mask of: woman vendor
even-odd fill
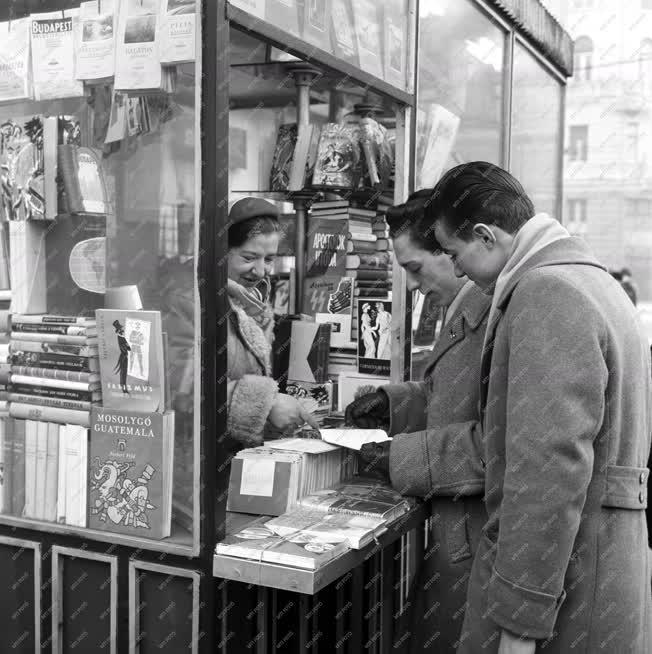
[[[270,287],[269,278],[278,248],[280,235],[279,212],[273,204],[258,198],[244,198],[234,204],[229,214],[228,245],[228,281],[227,290],[231,309],[227,317],[228,321],[227,355],[228,365],[227,380],[228,435],[236,449],[261,445],[264,439],[285,434],[290,434],[306,422],[317,429],[317,423],[295,398],[279,392],[277,384],[271,377],[271,357],[274,321],[273,312],[268,300]]]

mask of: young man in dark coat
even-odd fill
[[[407,203],[390,209],[388,216],[396,260],[406,271],[408,289],[430,294],[436,304],[447,308],[445,323],[430,355],[423,381],[383,386],[379,392],[366,395],[347,407],[347,421],[365,428],[388,422],[393,439],[390,448],[377,443],[364,448],[363,455],[374,468],[384,467],[394,487],[404,494],[424,498],[430,505],[429,543],[415,578],[409,599],[410,606],[395,637],[395,651],[453,653],[461,631],[466,600],[466,589],[473,558],[481,539],[482,528],[487,518],[482,498],[484,491],[484,474],[481,457],[482,442],[478,408],[480,380],[479,375],[481,351],[491,299],[469,280],[456,278],[452,264],[435,239],[432,225],[424,219],[424,208],[431,194],[430,190],[413,194]]]
[[[595,259],[582,239],[572,238],[560,224],[545,214],[538,214],[518,181],[502,169],[481,161],[452,168],[436,185],[427,212],[434,225],[437,238],[454,263],[457,275],[465,275],[492,294],[481,372],[481,405],[486,467],[485,496],[488,520],[472,569],[468,593],[469,602],[458,650],[459,654],[493,653],[594,654],[598,652],[644,654],[652,652],[650,566],[645,515],[651,428],[650,361],[648,347],[633,306],[620,286]]]

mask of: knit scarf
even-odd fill
[[[534,216],[518,231],[514,240],[511,254],[495,283],[485,336],[483,350],[487,346],[489,339],[493,337],[495,330],[494,321],[500,320],[497,314],[497,308],[504,299],[503,295],[505,291],[516,277],[523,273],[523,269],[531,258],[545,247],[556,241],[566,238],[570,238],[570,234],[560,223],[544,213],[539,213]]]

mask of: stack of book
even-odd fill
[[[68,524],[82,527],[86,527],[86,473],[88,458],[87,428],[77,425],[66,425],[43,421],[8,418],[0,422],[0,449],[4,471],[0,492],[2,511],[7,514],[34,519]]]
[[[281,515],[298,504],[302,497],[313,492],[330,486],[352,475],[355,471],[356,459],[343,449],[326,443],[319,439],[297,438],[271,441],[264,446],[242,450],[232,459],[227,510],[248,513],[272,516]]]
[[[95,319],[74,316],[34,315],[13,314],[11,318],[10,340],[9,413],[14,418],[34,420],[42,420],[89,427],[91,406],[101,402],[98,339]]]
[[[365,546],[385,530],[387,525],[410,510],[414,502],[405,498],[392,488],[379,481],[362,477],[355,477],[318,492],[303,497],[296,508],[266,522],[266,527],[279,536],[287,538],[298,532],[328,542],[344,538],[350,548],[359,549]]]

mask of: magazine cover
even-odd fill
[[[103,402],[105,407],[136,411],[154,412],[163,410],[165,406],[164,390],[165,386],[161,316],[160,311],[135,311],[100,309],[96,311]]]
[[[322,128],[313,177],[313,185],[338,188],[356,188],[360,178],[360,164],[359,127],[354,124],[341,124],[329,123]]]
[[[31,77],[29,67],[30,41],[30,22],[29,18],[0,23],[0,41],[3,45],[0,55],[0,102],[10,102],[29,98],[31,94]]]
[[[100,80],[111,78],[115,71],[115,43],[116,21],[115,0],[103,0],[100,7],[100,0],[93,0],[80,3],[80,17],[81,25],[79,42],[77,50],[77,64],[76,75],[79,80]]]
[[[357,300],[358,340],[358,372],[367,374],[389,376],[391,359],[391,301],[384,299],[376,299],[366,298]]]
[[[184,63],[194,61],[196,57],[196,0],[163,0],[163,16],[161,54],[161,63],[166,64]]]

